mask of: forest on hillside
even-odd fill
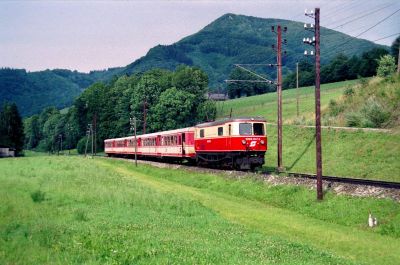
[[[45,108],[40,114],[34,115],[24,120],[25,136],[25,145],[27,149],[33,149],[43,151],[53,151],[78,147],[78,151],[82,151],[86,142],[86,135],[88,124],[92,124],[96,137],[96,145],[102,150],[104,139],[132,135],[130,118],[134,117],[138,118],[138,132],[143,133],[144,122],[143,117],[146,110],[147,123],[146,133],[183,127],[191,126],[197,123],[214,119],[216,115],[215,103],[205,98],[208,89],[208,77],[203,71],[196,67],[181,66],[174,72],[166,70],[156,69],[140,74],[115,78],[107,83],[98,82],[92,85],[80,95],[66,113],[62,113],[54,107]]]

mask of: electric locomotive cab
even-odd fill
[[[237,118],[196,125],[196,143],[195,145],[198,163],[210,165],[211,164],[223,166],[227,166],[239,169],[251,169],[264,165],[264,158],[267,148],[266,125],[265,119],[259,118]]]

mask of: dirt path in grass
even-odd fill
[[[269,235],[278,236],[287,240],[307,244],[337,256],[358,262],[370,264],[398,264],[400,257],[400,241],[395,239],[366,231],[361,230],[328,223],[291,212],[291,211],[274,207],[261,203],[207,190],[190,187],[166,180],[135,172],[121,165],[112,165],[109,161],[101,160],[96,160],[96,163],[110,170],[114,171],[127,178],[132,178],[156,190],[164,192],[169,192],[199,201],[206,207],[212,209],[217,212],[223,217],[231,221],[257,230]]]

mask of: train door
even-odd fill
[[[156,156],[161,156],[161,137],[159,134],[156,139],[156,142],[154,147],[155,149],[155,153],[158,155]]]
[[[228,126],[228,135],[227,140],[228,138],[227,142],[228,140],[227,144],[228,150],[231,150],[232,145],[231,147],[232,133],[232,126],[230,123]]]
[[[181,137],[182,139],[181,138],[182,152],[182,156],[185,156],[186,150],[185,151],[186,145],[186,141],[185,143],[186,136],[185,138],[186,133],[182,133]]]

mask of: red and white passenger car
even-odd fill
[[[137,156],[145,158],[155,158],[181,160],[186,160],[195,162],[199,165],[229,167],[240,169],[252,169],[264,164],[264,158],[267,148],[266,121],[265,119],[253,117],[254,118],[235,118],[200,124],[193,127],[141,135],[137,136]],[[105,153],[110,156],[131,156],[135,154],[135,136],[112,139],[105,140]]]

